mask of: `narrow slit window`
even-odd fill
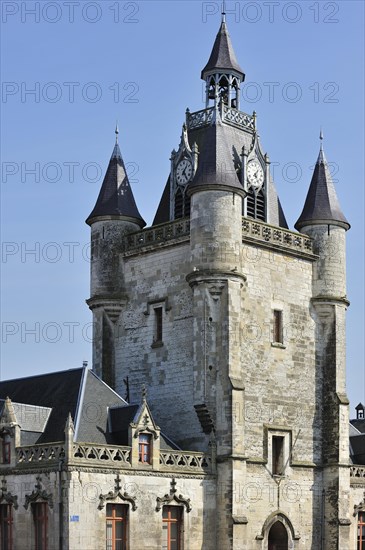
[[[278,343],[283,344],[283,312],[280,310],[274,310],[273,315],[273,339],[274,343]]]
[[[157,307],[154,309],[155,317],[155,326],[154,339],[154,343],[160,343],[162,342],[163,334],[163,308],[161,307]]]
[[[272,436],[272,471],[273,475],[283,475],[284,471],[284,437],[280,436]]]

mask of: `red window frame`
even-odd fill
[[[0,544],[1,550],[13,550],[13,508],[11,504],[0,504]]]
[[[11,437],[9,433],[4,433],[2,437],[2,463],[5,464],[10,464],[11,460]]]
[[[181,539],[182,531],[182,525],[183,511],[181,506],[163,506],[162,520],[163,524],[163,529],[166,529],[167,541],[164,540],[162,550],[182,550],[182,543]],[[173,528],[176,526],[176,529]],[[172,532],[175,531],[175,534]]]
[[[48,504],[45,502],[37,502],[32,504],[34,526],[35,532],[35,550],[48,550]]]
[[[358,513],[357,529],[357,550],[365,550],[365,511],[362,511]]]
[[[140,434],[139,437],[139,462],[146,464],[151,464],[151,435],[149,434]]]
[[[118,504],[107,504],[106,509],[106,550],[127,550],[127,536],[128,514],[128,505]]]

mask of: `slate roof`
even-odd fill
[[[12,402],[12,404],[17,421],[23,431],[39,433],[38,435],[44,431],[48,422],[49,417],[53,409],[49,407],[43,407],[21,403]],[[2,413],[5,400],[0,399],[0,417]]]
[[[229,138],[229,127],[218,120],[217,122],[206,127],[204,132],[200,133],[199,145],[199,160],[197,172],[188,187],[190,192],[199,188],[215,186],[221,187],[221,186],[233,188],[243,195],[244,193],[243,187],[237,175],[234,163],[235,157],[239,158],[240,151],[235,151]]]
[[[302,213],[294,226],[299,231],[304,225],[310,225],[319,223],[340,225],[346,229],[350,229],[350,225],[342,212],[331,176],[329,167],[322,148],[321,149],[315,167],[311,182]]]
[[[209,60],[201,73],[201,77],[204,81],[207,73],[212,72],[216,69],[222,70],[226,72],[234,71],[240,75],[242,81],[244,81],[245,75],[242,69],[238,63],[233,49],[231,41],[225,21],[222,21],[220,28],[217,34]]]
[[[92,371],[85,368],[84,379],[80,391],[79,403],[76,418],[74,418],[75,432],[75,441],[103,444],[113,444],[113,437],[109,430],[108,421],[108,412],[110,407],[122,406],[126,406],[127,402],[121,397]]]
[[[90,226],[98,217],[129,218],[136,222],[141,228],[146,225],[137,208],[120,149],[118,144],[116,143],[107,169],[99,195],[94,208],[86,221]]]
[[[354,419],[350,420],[350,422],[358,431],[358,432],[363,433],[365,434],[365,419]]]
[[[67,417],[69,412],[74,419],[75,417],[80,387],[83,373],[83,368],[70,370],[4,381],[0,382],[0,399],[5,399],[8,395],[13,402],[43,407],[47,407],[52,409],[46,426],[43,432],[37,440],[38,443],[60,441],[64,440],[64,430]]]
[[[6,397],[10,397],[16,418],[21,428],[21,445],[28,445],[64,441],[65,435],[64,430],[69,411],[74,421],[75,432],[74,441],[96,444],[128,445],[128,429],[130,422],[134,421],[142,405],[130,405],[90,370],[84,367],[79,369],[75,369],[0,382],[0,418],[2,414]],[[161,434],[161,449],[179,449],[165,434]]]
[[[170,219],[170,174],[164,188],[164,190],[153,221],[152,225],[162,224],[168,222]]]
[[[365,433],[361,433],[361,434],[350,436],[350,453],[351,459],[354,464],[358,464],[363,465],[365,464]]]

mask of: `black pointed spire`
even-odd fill
[[[321,129],[320,136],[321,144],[319,153],[303,210],[294,227],[299,231],[304,225],[325,224],[329,224],[340,225],[347,230],[351,227],[342,211],[337,196],[327,161],[323,149],[322,140],[323,142],[323,134]]]
[[[98,218],[103,217],[111,219],[116,219],[120,218],[137,223],[141,228],[146,225],[137,208],[119,146],[118,139],[119,130],[117,125],[115,130],[116,138],[114,147],[100,192],[94,208],[85,222],[90,225]]]
[[[222,16],[222,22],[214,43],[212,51],[209,59],[201,74],[201,78],[205,80],[207,73],[215,72],[216,70],[224,72],[228,72],[233,71],[238,74],[243,82],[245,78],[245,74],[237,61],[230,38],[225,20],[225,13],[223,9]]]

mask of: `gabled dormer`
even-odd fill
[[[137,465],[142,468],[148,467],[159,468],[160,440],[160,429],[155,422],[153,418],[145,396],[144,396],[132,422],[129,424],[129,438],[132,449],[132,466]]]
[[[153,468],[158,470],[160,457],[160,430],[153,418],[145,396],[144,394],[141,403],[137,404],[110,408],[108,421],[109,429],[115,444],[129,445],[132,449],[131,456],[131,463],[132,467],[147,469]]]

